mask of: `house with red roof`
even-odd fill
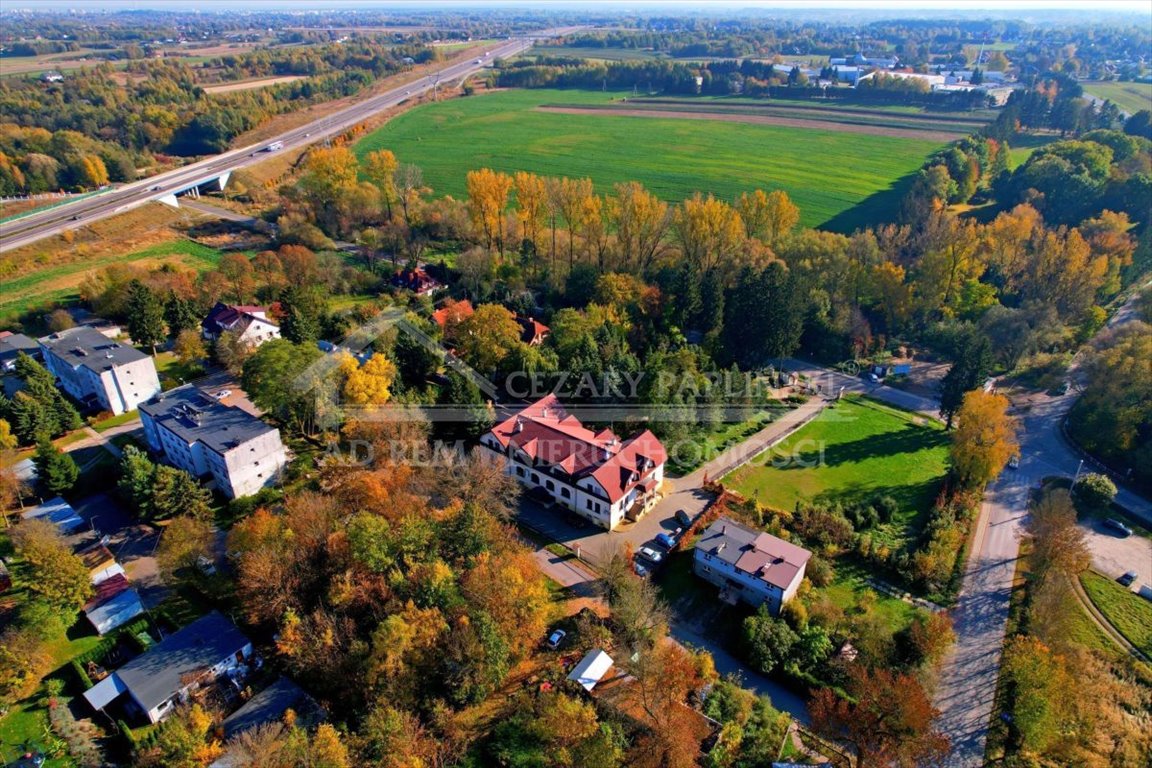
[[[694,548],[693,572],[721,589],[721,597],[732,604],[742,601],[756,607],[766,604],[773,615],[779,615],[780,609],[794,597],[804,577],[811,553],[804,548],[775,536],[746,526],[726,517],[721,517],[706,529]]]
[[[442,330],[448,330],[449,326],[456,326],[474,314],[474,308],[471,302],[467,299],[455,301],[448,298],[440,308],[433,312],[432,319]]]
[[[514,318],[521,328],[521,341],[531,346],[537,346],[543,342],[550,333],[550,328],[546,325],[530,317],[518,315]]]
[[[615,529],[623,519],[638,519],[658,501],[667,456],[664,446],[651,431],[645,430],[624,441],[607,428],[597,432],[586,427],[552,393],[497,425],[480,439],[481,449],[504,462],[505,471],[526,488],[608,530]]]
[[[219,301],[210,311],[201,324],[203,338],[213,341],[226,331],[231,332],[241,341],[255,347],[267,341],[280,338],[280,327],[269,319],[267,307],[244,305],[230,305]]]
[[[442,287],[441,283],[431,276],[422,268],[405,269],[395,272],[389,283],[394,287],[411,291],[419,295],[429,295]]]

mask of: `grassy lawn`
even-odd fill
[[[928,515],[946,470],[948,439],[940,423],[883,406],[871,400],[847,398],[835,407],[826,410],[759,460],[740,469],[725,479],[725,484],[737,492],[777,509],[790,510],[800,501],[863,501],[878,495],[892,495],[900,509],[891,522],[878,528],[876,534],[893,545],[918,533]]]
[[[1110,100],[1128,114],[1143,110],[1152,110],[1152,83],[1146,82],[1097,82],[1095,83],[1084,83],[1083,87],[1086,94],[1102,99]]]
[[[876,208],[895,204],[909,180],[940,142],[822,130],[718,121],[541,112],[536,107],[549,104],[602,105],[627,94],[572,90],[511,90],[419,106],[399,116],[355,145],[359,157],[383,147],[392,150],[402,162],[412,162],[423,168],[425,181],[438,193],[464,197],[468,170],[485,167],[508,172],[523,170],[549,176],[590,177],[600,193],[609,192],[615,183],[638,180],[666,201],[678,202],[699,191],[730,199],[755,188],[785,190],[801,209],[803,226],[829,225],[848,232],[875,216]]]
[[[110,417],[96,422],[90,425],[96,432],[101,433],[113,428],[132,422],[140,418],[138,411],[134,410],[119,415]]]
[[[198,378],[204,375],[204,369],[196,364],[188,365],[178,360],[173,352],[161,352],[156,355],[154,361],[161,383],[162,389],[168,390]]]
[[[106,255],[94,258],[73,260],[60,264],[48,265],[15,277],[4,277],[4,289],[0,294],[0,319],[12,319],[36,308],[77,300],[79,287],[87,275],[115,263],[138,263],[148,265],[174,264],[201,271],[215,267],[222,255],[220,251],[188,240],[176,240],[155,245],[127,254]]]
[[[869,606],[869,610],[882,619],[890,632],[894,634],[908,627],[916,616],[922,614],[923,610],[909,603],[874,590],[867,582],[868,573],[866,569],[858,567],[841,559],[836,565],[834,581],[830,585],[815,590],[816,594],[825,596],[848,615],[859,613],[863,606]]]
[[[1152,603],[1133,593],[1119,584],[1093,571],[1086,571],[1080,575],[1081,582],[1093,603],[1097,608],[1120,633],[1134,645],[1146,654],[1152,655]]]
[[[1008,168],[1013,170],[1026,162],[1031,155],[1039,148],[1059,140],[1059,136],[1053,134],[1049,135],[1043,134],[1023,134],[1009,140]]]

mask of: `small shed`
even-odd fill
[[[613,659],[602,650],[596,649],[589,652],[572,670],[567,679],[575,682],[589,692],[603,679],[613,664]]]
[[[98,634],[104,635],[143,613],[144,609],[139,595],[124,575],[116,575],[97,584],[93,598],[84,606],[84,614]]]
[[[98,543],[76,552],[88,570],[93,584],[98,585],[102,582],[113,577],[126,575],[123,567],[119,565],[111,551],[102,544]]]

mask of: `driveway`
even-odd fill
[[[223,391],[230,391],[229,395],[223,398],[216,398],[226,405],[238,407],[247,412],[258,417],[263,416],[263,411],[255,406],[241,387],[238,378],[227,371],[221,369],[209,373],[202,377],[191,382],[209,397],[214,397],[216,393]]]
[[[878,383],[872,383],[859,376],[850,376],[800,359],[784,359],[782,369],[806,376],[825,394],[833,396],[840,392],[862,394],[906,410],[920,413],[931,418],[939,418],[939,403],[935,399],[897,389]]]
[[[69,538],[72,546],[82,546],[93,543],[102,537],[107,537],[106,545],[124,568],[127,576],[137,590],[146,608],[153,608],[167,596],[168,591],[162,580],[155,557],[155,549],[159,539],[159,532],[152,526],[139,522],[133,513],[111,495],[100,493],[85,498],[71,505],[88,524],[88,530]]]

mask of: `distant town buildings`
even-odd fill
[[[224,405],[189,384],[164,393],[152,401],[139,407],[147,442],[152,449],[163,454],[168,462],[196,477],[212,477],[219,491],[231,498],[250,495],[275,482],[289,459],[277,429],[239,408]]]
[[[110,339],[98,330],[89,326],[79,326],[38,339],[43,354],[45,366],[58,380],[62,388],[73,398],[89,408],[109,411],[116,415],[131,411],[160,392],[161,388],[153,359],[131,346]]]
[[[651,431],[646,430],[627,440],[621,440],[609,428],[595,432],[583,426],[575,416],[569,414],[555,395],[548,395],[495,427],[481,438],[481,448],[504,462],[505,471],[532,492],[612,531],[624,518],[637,519],[657,501],[659,487],[663,479],[666,449]]]
[[[695,546],[693,568],[697,575],[719,587],[723,598],[734,603],[738,600],[754,606],[766,604],[773,615],[778,615],[782,606],[794,597],[803,579],[811,553],[804,548],[764,532],[755,530],[723,516],[707,528]]]
[[[218,302],[209,312],[201,324],[202,334],[205,339],[213,341],[226,331],[235,335],[238,340],[256,348],[266,341],[281,338],[279,326],[269,320],[266,308],[258,306],[232,305]]]

